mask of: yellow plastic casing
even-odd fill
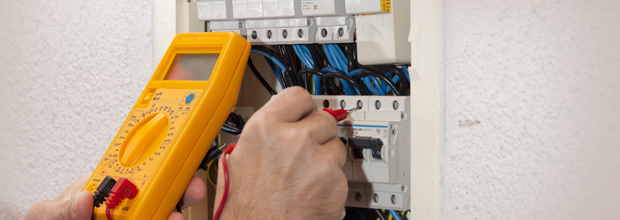
[[[111,213],[114,220],[135,219],[167,219],[176,205],[236,102],[251,47],[250,43],[238,34],[223,32],[221,33],[196,33],[180,34],[175,37],[152,77],[113,141],[93,173],[84,189],[93,192],[107,174],[114,178],[125,177],[137,186],[139,191],[134,199],[124,199]],[[220,55],[207,81],[164,80],[181,54],[197,55],[202,54]],[[101,207],[94,209],[94,219],[107,219],[105,202]]]

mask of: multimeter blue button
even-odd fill
[[[189,94],[186,98],[185,102],[188,104],[192,102],[195,97],[196,96],[192,93],[193,94]]]

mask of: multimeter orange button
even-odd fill
[[[141,161],[140,159],[145,160],[148,155],[157,149],[163,140],[167,132],[168,122],[168,117],[162,113],[155,113],[144,118],[139,122],[136,125],[129,133],[124,141],[122,142],[119,155],[120,157],[120,163],[125,166],[131,166]]]

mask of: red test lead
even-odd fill
[[[347,118],[350,113],[361,109],[361,107],[355,107],[357,108],[349,109],[350,110],[340,109],[334,110],[330,108],[324,108],[323,111],[325,111],[332,115],[335,119],[339,122]]]
[[[127,198],[131,199],[135,197],[138,192],[137,188],[131,181],[121,176],[112,189],[109,196],[107,201],[105,202],[107,207],[106,210],[106,215],[109,220],[113,220],[110,213],[111,209],[115,209],[116,206],[121,203],[123,199]]]

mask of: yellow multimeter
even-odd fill
[[[108,176],[118,180],[121,176],[132,182],[139,190],[133,199],[125,199],[110,213],[113,219],[166,219],[173,210],[236,102],[251,47],[250,43],[238,34],[223,32],[221,33],[194,33],[180,34],[175,37],[152,77],[113,141],[87,183],[84,189],[94,192],[104,178]],[[94,219],[106,219],[106,208],[105,203],[100,207],[94,209]]]

